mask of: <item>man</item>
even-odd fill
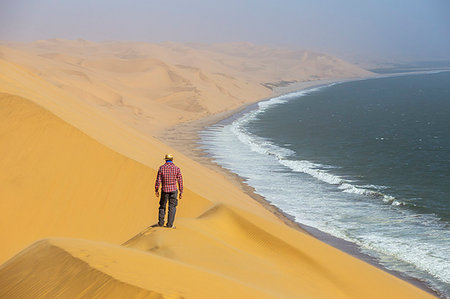
[[[161,183],[161,193],[159,211],[159,220],[158,225],[163,227],[164,221],[167,201],[169,203],[168,216],[166,227],[172,228],[174,220],[176,211],[176,207],[178,203],[177,196],[178,192],[177,183],[180,191],[179,198],[181,201],[183,190],[183,181],[181,173],[180,168],[176,166],[173,162],[173,154],[165,154],[165,163],[159,168],[156,179],[155,186],[155,193],[156,197],[159,197],[159,187]]]

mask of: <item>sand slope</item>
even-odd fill
[[[307,298],[426,298],[431,296],[411,285],[318,241],[306,234],[290,228],[221,175],[200,165],[152,137],[154,133],[173,124],[230,109],[245,100],[225,91],[235,90],[257,97],[269,90],[259,83],[246,81],[244,71],[237,80],[230,70],[226,73],[219,72],[240,59],[243,54],[229,54],[243,45],[233,45],[230,49],[220,44],[220,50],[200,46],[132,44],[97,44],[84,41],[38,41],[25,49],[23,45],[0,48],[0,209],[0,297],[86,297],[199,298],[260,297]],[[175,230],[150,226],[156,223],[157,201],[153,194],[153,184],[156,172],[165,152],[173,152],[185,178],[186,191],[178,210]],[[197,66],[180,66],[173,56],[177,51]],[[191,93],[199,93],[194,102],[202,106],[199,111],[192,102],[182,106]],[[184,86],[186,79],[198,91],[177,89]],[[164,48],[151,58],[142,52]],[[221,89],[215,86],[221,77]],[[174,116],[167,121],[163,115]],[[197,68],[204,63],[204,69]]]
[[[154,196],[154,186],[155,170],[111,150],[41,107],[32,102],[19,97],[0,93],[0,166],[3,170],[0,174],[0,209],[5,213],[0,219],[1,237],[8,241],[8,246],[0,246],[0,261],[3,262],[31,242],[49,236],[67,236],[121,243],[150,224],[150,219],[155,219],[157,208],[157,201]],[[210,202],[199,195],[190,201],[197,202],[180,210],[180,215],[193,215],[207,207]],[[187,188],[185,197],[190,198],[192,192]]]
[[[0,166],[3,170],[0,174],[0,210],[5,211],[0,220],[2,239],[7,240],[8,246],[1,246],[0,253],[1,261],[17,252],[31,241],[50,236],[69,236],[115,242],[125,241],[130,234],[139,232],[148,222],[148,213],[143,212],[156,209],[156,202],[149,200],[153,195],[152,185],[148,183],[154,179],[154,171],[105,147],[75,128],[33,103],[15,96],[0,94]],[[143,211],[136,215],[136,210]]]
[[[231,298],[235,293],[244,296],[267,298],[267,295],[238,281],[213,273],[140,251],[125,249],[119,246],[96,242],[68,239],[51,239],[38,242],[6,264],[0,274],[0,280],[8,285],[0,290],[0,296],[16,298],[22,296],[27,298],[46,297],[52,298],[56,297],[65,298],[81,297],[122,298]],[[43,260],[52,262],[44,265]]]

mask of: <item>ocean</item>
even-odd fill
[[[260,102],[251,110],[230,121],[224,121],[210,127],[201,133],[201,147],[220,165],[239,175],[262,196],[297,221],[358,245],[362,252],[376,258],[385,268],[401,272],[425,282],[444,296],[450,297],[450,71],[393,76],[337,83],[292,93]]]

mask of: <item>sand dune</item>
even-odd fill
[[[0,275],[0,280],[7,283],[7,287],[2,287],[0,293],[1,297],[51,297],[69,298],[80,296],[88,298],[96,297],[145,298],[181,298],[185,297],[220,298],[229,298],[236,294],[266,298],[270,296],[238,281],[167,259],[140,251],[126,249],[120,246],[96,242],[70,239],[51,239],[38,242],[7,263]],[[51,261],[51,264],[42,264],[43,260]]]
[[[32,102],[13,96],[1,94],[0,99],[0,145],[0,165],[3,170],[0,174],[0,209],[5,212],[1,217],[2,237],[8,240],[8,246],[0,246],[0,258],[2,262],[26,246],[32,241],[50,236],[68,236],[114,242],[122,242],[148,224],[148,213],[156,208],[156,203],[150,199],[154,194],[150,183],[154,178],[154,171],[105,147],[83,133]],[[142,211],[141,216],[135,213],[136,209]]]
[[[114,42],[94,43],[82,40],[70,41],[54,39],[25,44],[21,43],[12,43],[0,48],[3,59],[26,68],[48,82],[87,103],[110,114],[145,134],[182,122],[190,121],[201,117],[236,108],[245,103],[253,102],[271,95],[271,87],[283,82],[369,76],[369,72],[331,56],[305,51],[272,48],[243,43],[207,45],[167,43],[159,44]],[[159,109],[163,109],[173,115],[172,122],[162,118]]]
[[[180,298],[280,297],[287,298],[426,298],[432,296],[411,285],[325,244],[302,232],[288,227],[282,221],[221,175],[197,163],[152,136],[174,125],[225,111],[270,95],[271,91],[262,83],[289,80],[303,80],[312,76],[367,75],[364,71],[326,55],[258,47],[250,44],[201,45],[125,43],[113,42],[99,44],[81,40],[69,41],[55,39],[27,44],[10,44],[0,47],[0,222],[0,297],[95,297]],[[153,193],[153,184],[157,168],[165,152],[173,152],[185,178],[186,191],[178,209],[175,230],[151,226],[156,223],[157,201]],[[284,73],[289,61],[298,63]],[[280,67],[271,69],[279,59]]]

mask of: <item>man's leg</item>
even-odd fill
[[[172,228],[174,220],[176,212],[176,208],[178,203],[177,197],[178,191],[173,191],[175,192],[170,192],[169,201],[168,219],[167,226]]]
[[[164,220],[165,216],[166,206],[170,193],[161,192],[161,195],[159,205],[159,219],[158,224],[159,226],[163,226],[164,224]]]

